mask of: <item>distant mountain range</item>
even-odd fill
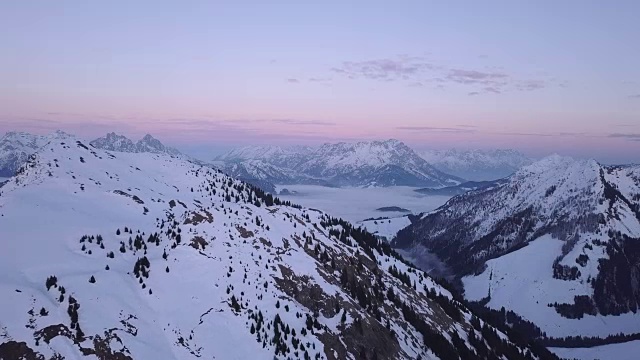
[[[483,181],[500,179],[510,175],[522,167],[531,164],[532,160],[516,150],[506,149],[482,150],[452,150],[429,150],[417,152],[419,155],[436,168],[441,171],[471,181]]]
[[[435,152],[423,152],[419,154],[398,140],[326,144],[318,147],[300,146],[285,147],[273,146],[252,146],[236,149],[217,157],[209,163],[222,169],[231,175],[260,187],[269,192],[275,192],[275,184],[309,184],[327,186],[411,186],[435,189],[459,186],[469,178],[486,178],[495,179],[508,175],[527,161],[520,153],[508,150],[462,152],[458,151],[439,152],[444,159],[438,160]],[[55,134],[45,136],[14,132],[9,132],[0,139],[0,177],[11,177],[26,158],[52,139]],[[135,142],[124,136],[112,132],[89,143],[96,148],[112,151],[139,153],[143,152],[188,157],[176,149],[166,146],[149,134]],[[190,159],[203,165],[208,163],[191,158]]]
[[[456,185],[462,182],[460,178],[446,174],[432,166],[402,142],[395,140],[348,143],[325,144],[318,147],[296,147],[292,148],[272,147],[247,147],[235,150],[215,158],[216,162],[232,175],[243,177],[251,177],[278,184],[322,184],[332,186],[409,186],[442,187]]]
[[[539,326],[549,336],[560,337],[576,335],[606,337],[617,333],[630,334],[640,333],[640,202],[640,166],[604,166],[592,160],[579,160],[553,155],[523,168],[504,181],[454,197],[443,206],[400,231],[392,245],[413,252],[418,256],[425,248],[444,262],[461,281],[468,299],[484,302],[494,309],[507,308]]]

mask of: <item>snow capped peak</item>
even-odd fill
[[[149,134],[146,135],[136,143],[125,136],[111,132],[102,137],[91,141],[91,145],[97,148],[111,151],[126,152],[131,152],[135,153],[139,152],[162,153],[178,156],[182,154],[179,151],[173,148],[165,146],[160,141]]]
[[[218,157],[217,160],[225,163],[225,169],[231,173],[243,177],[249,174],[233,172],[241,168],[231,163],[258,159],[280,169],[279,174],[290,174],[290,178],[268,178],[271,182],[284,184],[322,182],[339,186],[391,186],[396,185],[442,187],[460,183],[461,179],[446,174],[434,168],[401,141],[393,139],[387,140],[363,141],[352,143],[344,142],[323,144],[318,147],[281,148],[276,146],[264,147],[246,147],[234,150]],[[264,173],[256,174],[255,178],[263,177]],[[247,165],[241,169],[248,169]]]

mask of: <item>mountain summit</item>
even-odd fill
[[[282,184],[303,183],[325,183],[337,186],[392,186],[396,185],[434,187],[442,187],[460,184],[462,179],[443,173],[432,166],[402,142],[394,139],[383,141],[369,141],[353,143],[327,143],[315,148],[309,147],[288,148],[274,147],[247,147],[227,153],[216,158],[231,175],[239,168],[246,170],[247,166],[237,166],[246,162],[258,160],[278,169],[278,174],[286,174],[288,178],[264,178],[264,174],[254,174],[255,177],[262,176],[264,180]],[[241,174],[245,176],[252,174]]]
[[[106,150],[122,152],[143,153],[145,152],[158,154],[163,153],[176,156],[181,155],[179,151],[173,148],[165,146],[158,140],[149,134],[147,134],[141,139],[135,143],[131,140],[124,136],[112,132],[102,137],[94,140],[89,143],[95,147]]]

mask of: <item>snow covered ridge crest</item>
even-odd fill
[[[386,245],[377,241],[372,235],[323,213],[282,203],[274,197],[222,173],[167,154],[111,152],[93,148],[81,139],[69,137],[51,142],[35,153],[0,191],[0,333],[0,358],[67,359],[211,359],[344,359],[348,358],[387,359],[445,359],[460,356],[467,358],[551,359],[553,355],[514,343],[452,298],[452,294],[424,273],[407,265]]]
[[[285,148],[279,147],[247,147],[234,150],[215,159],[226,171],[235,176],[250,177],[280,184],[324,184],[336,186],[416,186],[442,187],[460,184],[462,179],[444,173],[433,167],[402,142],[397,140],[387,140],[385,141],[366,141],[354,143],[327,143],[316,148],[308,147]],[[259,167],[253,166],[257,162],[263,165]]]
[[[579,160],[553,155],[521,169],[505,182],[487,189],[476,190],[450,199],[445,205],[414,223],[399,233],[394,245],[403,248],[424,246],[436,253],[466,284],[473,284],[475,291],[467,291],[467,296],[474,300],[485,299],[491,307],[512,306],[518,307],[523,301],[510,300],[520,296],[526,285],[533,303],[522,305],[520,314],[537,323],[546,331],[556,330],[558,336],[579,335],[570,331],[577,329],[574,322],[587,318],[612,324],[612,320],[599,320],[609,315],[634,314],[640,307],[640,284],[636,275],[640,265],[640,254],[637,245],[640,241],[640,166],[604,166],[593,160]],[[538,277],[525,285],[522,281],[510,287],[502,277],[491,275],[519,253],[528,251],[531,241],[538,246],[537,241],[550,241],[538,264],[544,264]],[[609,327],[600,326],[604,334],[640,332],[640,326],[618,325]],[[523,262],[510,262],[512,275],[518,273],[517,263],[524,275],[531,264]],[[484,282],[475,282],[476,277]],[[525,307],[536,310],[527,311]]]

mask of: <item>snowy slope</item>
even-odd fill
[[[504,307],[533,322],[551,337],[577,336],[605,336],[621,332],[627,334],[640,332],[640,318],[636,314],[640,301],[640,283],[635,275],[640,269],[640,252],[637,247],[640,242],[640,172],[638,167],[605,167],[592,160],[576,160],[555,155],[541,160],[520,170],[504,183],[488,189],[477,190],[453,198],[446,204],[400,232],[394,245],[407,249],[425,247],[431,250],[447,263],[462,280],[467,299],[488,301],[488,306],[497,309]]]
[[[0,358],[197,359],[261,359],[286,358],[346,359],[366,358],[391,359],[435,359],[451,352],[486,353],[490,350],[532,359],[485,324],[472,320],[472,314],[452,299],[450,293],[420,271],[411,269],[370,236],[318,211],[271,203],[275,200],[215,170],[165,154],[113,152],[92,148],[80,139],[67,135],[57,137],[39,150],[0,191],[0,307]]]
[[[463,150],[452,149],[448,150],[427,150],[418,152],[419,155],[439,170],[458,177],[473,181],[482,181],[499,179],[510,175],[522,167],[531,164],[532,161],[523,154],[515,150],[509,149],[479,150]]]
[[[418,186],[441,187],[459,184],[462,180],[439,171],[419,156],[405,144],[397,140],[326,144],[316,148],[306,147],[287,148],[275,147],[247,147],[234,150],[215,159],[224,162],[226,171],[235,176],[241,173],[235,173],[240,162],[242,170],[252,168],[249,162],[258,160],[272,168],[280,168],[279,173],[286,173],[288,178],[275,177],[267,179],[273,183],[286,184],[309,184],[321,181],[338,186]],[[264,170],[259,170],[254,176],[258,178],[264,175]]]

